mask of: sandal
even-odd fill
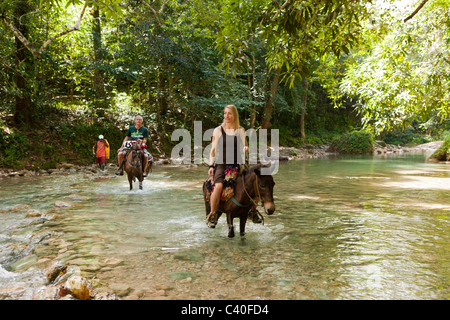
[[[217,211],[213,212],[212,212],[206,216],[206,223],[209,228],[215,228],[215,227],[217,223]]]

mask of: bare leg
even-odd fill
[[[211,195],[210,200],[211,207],[211,211],[207,217],[207,221],[208,227],[213,228],[215,228],[216,223],[217,225],[218,216],[216,212],[219,206],[219,204],[223,187],[223,183],[218,183],[214,185],[214,190]]]
[[[123,167],[121,167],[122,163],[124,160],[123,154],[125,154],[121,151],[119,152],[118,153],[118,159],[119,171],[115,174],[118,175],[123,175]]]
[[[222,191],[223,187],[223,183],[218,183],[214,185],[214,190],[212,194],[211,195],[211,211],[212,213],[216,211],[218,208]]]

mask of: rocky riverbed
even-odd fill
[[[27,281],[12,282],[10,286],[0,287],[0,299],[34,299],[38,300],[81,299],[85,300],[90,299],[102,300],[107,299],[143,299],[143,292],[130,292],[130,288],[125,285],[117,285],[113,288],[105,287],[95,276],[96,272],[104,270],[120,270],[124,261],[114,257],[86,264],[86,259],[77,258],[77,253],[71,249],[71,243],[63,239],[58,232],[53,232],[48,228],[39,228],[40,225],[49,224],[58,219],[68,210],[78,205],[87,198],[76,193],[54,201],[52,209],[44,210],[31,206],[27,203],[18,203],[9,207],[0,209],[3,214],[19,216],[36,231],[25,239],[5,246],[0,250],[0,265],[8,265],[8,271],[0,267],[0,272],[12,277],[16,273],[25,273],[30,269],[35,268],[39,270],[39,286],[31,287]],[[0,183],[6,183],[10,179],[21,179],[19,177],[81,174],[88,179],[109,178],[113,179],[117,177],[114,173],[117,169],[116,164],[110,164],[105,171],[101,171],[96,165],[80,166],[64,163],[53,169],[35,171],[4,169],[0,171]],[[154,299],[170,299],[179,297],[184,287],[188,287],[195,278],[184,269],[180,270],[171,270],[170,277],[179,279],[180,289],[168,285],[156,278],[154,287],[145,289],[145,298]],[[327,146],[307,146],[303,148],[280,148],[280,160],[286,161],[318,158],[335,154],[330,152]],[[408,152],[431,152],[439,147],[443,142],[433,142],[412,148],[384,145],[378,145],[375,154],[384,154]],[[197,256],[176,254],[171,255],[166,252],[154,252],[154,261],[170,258],[177,260],[195,261]],[[156,165],[170,165],[170,159],[160,159]],[[210,263],[217,263],[214,261],[206,261],[205,268]],[[219,292],[216,298],[220,298]]]
[[[59,218],[69,208],[76,206],[78,201],[85,200],[83,196],[73,194],[61,200],[55,201],[52,209],[44,210],[34,208],[27,204],[17,204],[7,208],[0,209],[0,213],[7,215],[14,215],[22,220],[20,226],[15,229],[18,235],[24,232],[23,229],[34,229],[33,233],[20,240],[19,243],[12,243],[1,248],[0,265],[8,265],[8,271],[0,267],[0,276],[7,278],[15,278],[15,274],[20,273],[24,275],[23,280],[27,279],[26,273],[31,269],[36,269],[32,281],[14,281],[8,286],[0,286],[0,300],[11,299],[34,299],[38,300],[75,299],[85,300],[92,299],[117,299],[114,295],[109,293],[96,291],[92,284],[92,280],[82,276],[86,270],[82,267],[78,266],[76,261],[70,261],[62,262],[68,250],[69,243],[63,240],[58,233],[49,232],[47,228],[39,228],[45,224],[50,224]],[[104,267],[120,264],[121,261],[103,261]],[[36,274],[40,278],[35,280]]]

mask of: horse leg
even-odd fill
[[[240,216],[240,235],[243,236],[245,235],[245,228],[248,215],[246,214],[244,214]]]
[[[139,183],[139,189],[142,190],[143,188],[143,179],[144,179],[142,175],[142,172],[139,179],[138,177]]]
[[[128,175],[128,179],[130,186],[130,190],[132,190],[133,177],[130,175]]]
[[[203,185],[203,192],[205,207],[206,212],[206,216],[208,216],[208,215],[211,211],[211,206],[209,201],[207,201],[206,196],[206,187],[204,183]]]
[[[228,231],[228,236],[229,238],[233,238],[235,236],[233,222],[233,218],[230,213],[227,213],[227,217]]]

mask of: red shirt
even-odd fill
[[[105,142],[101,141],[99,141],[97,142],[97,146],[96,157],[98,158],[102,157],[106,157],[106,146]]]

